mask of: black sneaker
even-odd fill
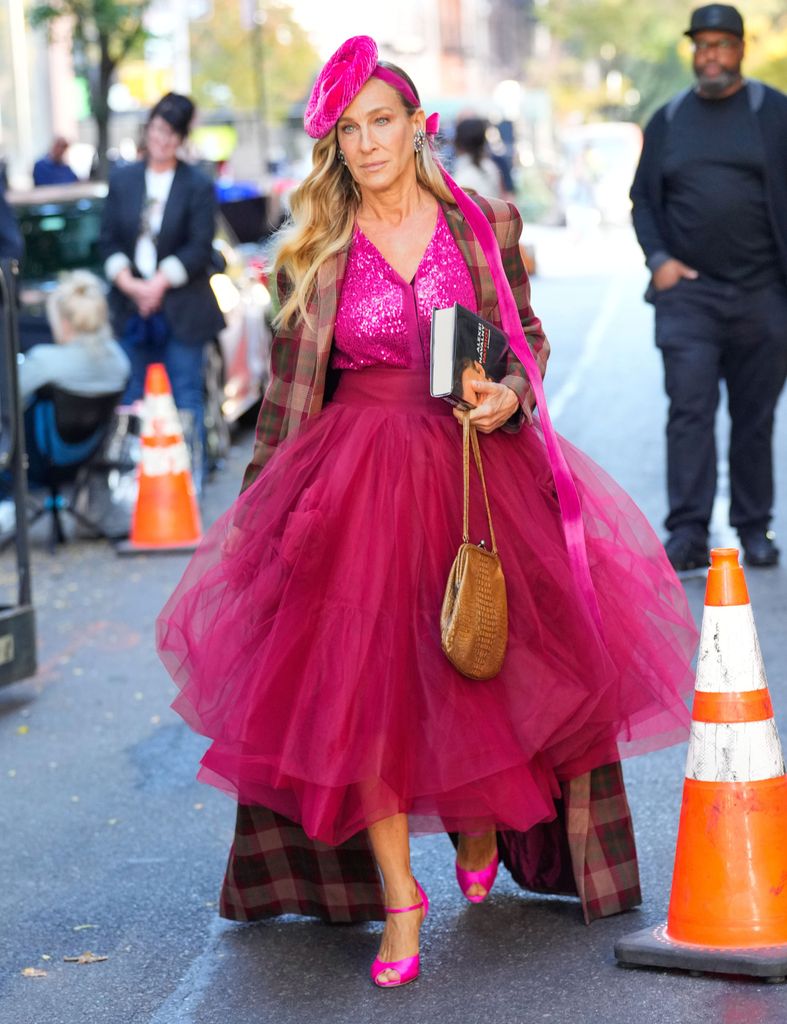
[[[670,562],[676,572],[682,572],[697,569],[707,568],[709,564],[709,551],[706,543],[693,537],[682,534],[673,534],[665,544],[665,551]]]
[[[773,535],[770,531],[753,531],[740,534],[741,543],[743,547],[744,559],[745,564],[752,567],[769,567],[778,565],[780,555],[780,551],[774,542]]]

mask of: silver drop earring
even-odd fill
[[[426,134],[422,129],[418,129],[414,135],[413,142],[414,149],[416,153],[421,153],[426,142]]]
[[[338,162],[346,166],[346,158],[342,150],[338,149],[337,158]]]

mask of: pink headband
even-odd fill
[[[575,582],[587,611],[597,628],[601,631],[601,617],[589,567],[579,498],[574,481],[549,416],[539,369],[523,331],[516,303],[503,266],[500,249],[492,227],[478,205],[453,180],[444,168],[438,164],[446,184],[470,226],[486,259],[498,294],[501,319],[512,349],[524,366],[535,397],[547,452],[561,509],[567,551]],[[304,125],[308,135],[317,140],[326,136],[369,78],[376,77],[397,90],[411,105],[421,106],[414,92],[401,76],[379,65],[377,46],[369,36],[356,36],[345,41],[328,61],[315,82],[304,116]],[[438,114],[427,119],[426,132],[435,135],[439,125]]]
[[[420,101],[406,80],[399,75],[389,69],[377,64],[370,76],[381,80],[398,91],[410,105],[417,108],[421,106]],[[433,113],[426,119],[425,130],[427,135],[436,135],[439,130],[440,117],[438,113]]]

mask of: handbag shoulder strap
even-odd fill
[[[468,410],[463,416],[463,487],[464,491],[463,502],[463,543],[469,543],[469,478],[470,448],[472,447],[475,462],[481,483],[490,535],[492,554],[498,554],[492,519],[476,427],[470,423]]]

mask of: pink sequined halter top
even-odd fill
[[[338,369],[360,369],[364,367],[384,365],[400,368],[428,366],[432,309],[450,307],[455,301],[476,312],[477,301],[471,276],[460,251],[448,227],[442,208],[438,206],[436,228],[411,282],[406,282],[391,266],[356,225],[351,244],[336,318],[331,366]]]

